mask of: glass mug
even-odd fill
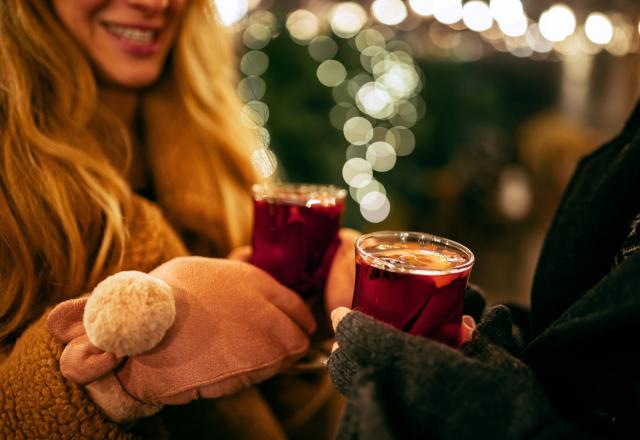
[[[323,370],[331,347],[327,341],[331,336],[329,320],[324,309],[324,288],[331,264],[340,242],[338,235],[347,191],[331,185],[303,184],[296,183],[286,184],[255,184],[252,189],[254,204],[254,219],[251,263],[271,274],[277,280],[298,293],[309,305],[319,325],[318,330],[312,337],[312,345],[308,352],[294,365],[283,373],[296,374]]]
[[[468,248],[451,240],[420,232],[380,231],[361,236],[356,242],[356,278],[352,308],[362,312],[410,334],[424,336],[452,346],[456,345],[463,312],[463,301],[467,283],[474,261],[474,255]]]
[[[254,217],[252,244],[253,251],[250,262],[269,273],[280,282],[295,291],[307,300],[321,292],[324,286],[333,257],[339,244],[338,232],[340,228],[346,190],[330,185],[300,184],[272,184],[253,185]]]

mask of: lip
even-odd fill
[[[102,21],[100,27],[117,45],[120,48],[131,55],[144,57],[154,55],[160,48],[160,37],[162,33],[162,27],[158,26],[144,24],[129,24],[107,21]],[[151,31],[155,33],[152,41],[146,42],[133,41],[122,36],[114,32],[110,29],[110,26],[114,26],[143,31]]]

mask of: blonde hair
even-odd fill
[[[129,139],[126,130],[99,102],[95,77],[85,56],[55,16],[47,1],[4,0],[0,5],[0,189],[0,340],[15,335],[50,305],[82,293],[122,265],[127,237],[126,217],[131,201],[130,191],[124,179],[129,160]],[[223,28],[214,21],[215,13],[208,0],[189,1],[174,52],[171,69],[165,76],[176,85],[180,101],[175,109],[193,124],[180,148],[206,148],[211,159],[210,174],[220,192],[219,229],[225,232],[218,237],[221,249],[235,246],[247,239],[249,223],[236,217],[240,208],[231,198],[247,196],[255,178],[248,159],[251,137],[239,122],[239,103],[234,93],[232,49]]]

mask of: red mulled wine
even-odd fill
[[[446,239],[420,233],[384,231],[363,236],[356,242],[356,278],[353,302],[353,308],[376,318],[410,334],[424,336],[455,347],[462,317],[464,293],[474,260],[473,254],[466,247]]]
[[[251,263],[268,272],[279,281],[297,292],[304,298],[308,298],[315,293],[323,290],[331,262],[339,244],[338,232],[340,227],[346,191],[329,185],[282,184],[254,185],[254,220],[252,244],[253,248]]]

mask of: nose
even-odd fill
[[[126,0],[126,3],[133,8],[138,9],[144,12],[158,12],[163,10],[167,8],[172,0]]]

